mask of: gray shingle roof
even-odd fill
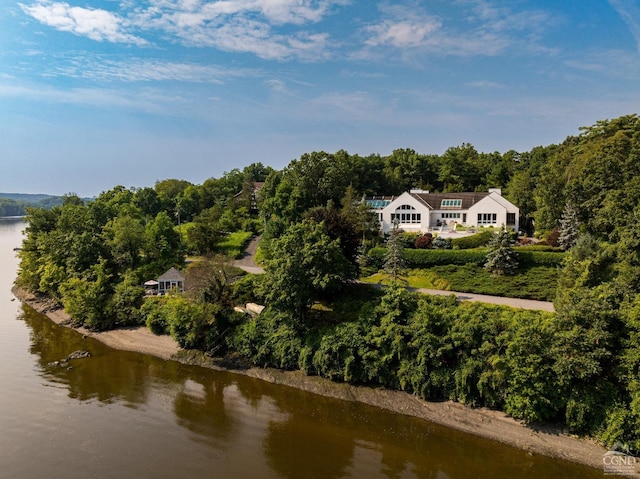
[[[158,281],[184,281],[185,277],[185,275],[179,271],[174,267],[172,267],[166,272],[158,278]]]
[[[424,203],[432,209],[467,209],[490,194],[489,192],[463,192],[459,193],[410,193],[416,198]],[[442,208],[441,205],[443,199],[452,200],[461,199],[461,207],[448,207]]]

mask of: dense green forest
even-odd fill
[[[21,253],[20,286],[56,299],[78,323],[96,329],[146,323],[156,333],[171,333],[183,347],[201,349],[212,355],[236,355],[258,365],[300,370],[338,380],[403,389],[426,399],[453,399],[469,405],[493,407],[530,422],[553,421],[576,433],[594,436],[607,445],[621,440],[638,452],[640,448],[640,117],[632,115],[596,123],[561,144],[537,147],[528,152],[480,153],[469,143],[450,148],[441,155],[427,155],[403,148],[387,156],[316,152],[302,155],[279,172],[257,163],[196,185],[176,179],[160,181],[152,188],[113,188],[89,203],[69,194],[61,207],[28,210],[27,235]],[[556,313],[524,311],[411,294],[400,285],[406,269],[402,243],[392,234],[380,262],[396,280],[382,292],[354,282],[364,270],[372,268],[366,249],[383,245],[374,220],[360,199],[366,194],[398,194],[414,186],[437,191],[473,191],[502,186],[504,195],[520,208],[527,231],[566,251],[559,267],[557,256],[539,256],[557,271]],[[265,274],[241,276],[221,254],[221,244],[235,232],[260,233]],[[142,283],[172,266],[186,269],[188,292],[144,299]],[[443,258],[478,258],[478,253],[452,254],[443,243],[429,240],[428,247],[440,248],[428,260],[442,263]],[[232,306],[252,300],[268,307],[255,319],[234,311]],[[253,182],[265,182],[255,205]],[[514,264],[504,271],[516,277],[524,273]],[[537,261],[534,254],[521,254],[520,262]]]
[[[62,205],[63,200],[63,196],[57,196],[41,194],[24,194],[0,193],[0,217],[11,216],[25,216],[27,208],[32,207],[49,209],[53,207]]]

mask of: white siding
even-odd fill
[[[393,227],[393,217],[397,217],[399,221],[399,228],[405,231],[416,231],[414,232],[424,231],[429,227],[430,209],[420,201],[406,191],[383,209],[382,214],[381,228],[383,233],[389,232]],[[419,220],[416,218],[419,214]]]

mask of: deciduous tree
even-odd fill
[[[306,317],[309,309],[322,295],[339,289],[341,285],[355,278],[355,268],[344,256],[338,240],[331,240],[322,225],[307,220],[290,227],[284,235],[271,242],[271,259],[265,262],[265,277],[262,283],[262,292],[270,306],[289,312],[302,319]]]

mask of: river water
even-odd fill
[[[419,420],[360,404],[331,399],[250,378],[162,360],[145,355],[114,350],[50,321],[15,299],[10,291],[18,264],[13,248],[20,245],[23,224],[18,220],[0,219],[0,432],[0,477],[29,479],[144,478],[397,478],[470,479],[589,478],[601,477],[603,472],[535,455]],[[72,361],[70,369],[55,363],[77,349],[89,350],[93,357]]]

